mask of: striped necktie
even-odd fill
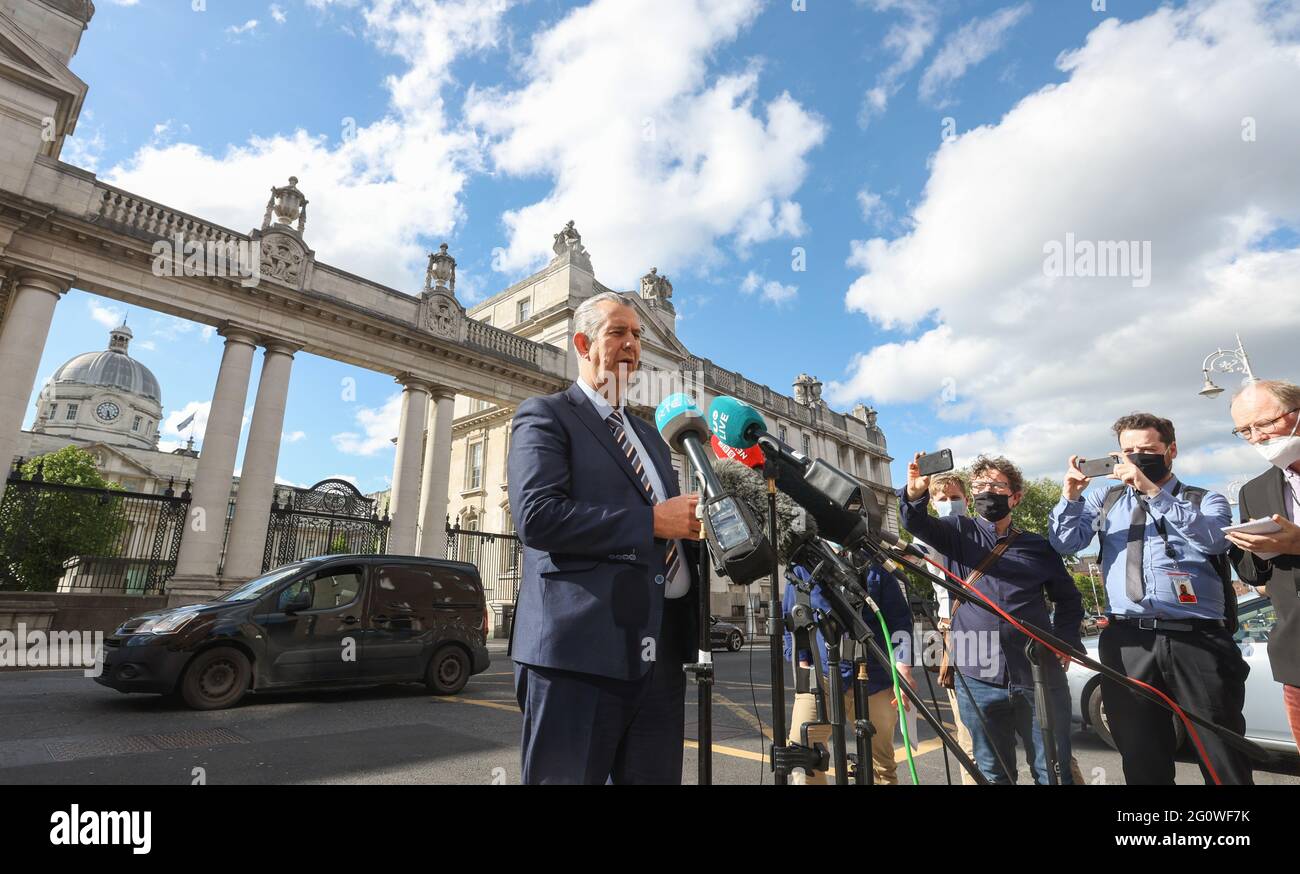
[[[657,503],[658,499],[648,478],[643,464],[635,447],[628,438],[622,415],[619,410],[613,410],[605,421],[610,428],[619,447],[623,452],[639,477],[642,485],[652,504]],[[665,560],[666,570],[665,581],[671,582],[676,576],[679,558],[676,540],[670,540]]]

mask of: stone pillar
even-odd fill
[[[403,386],[400,424],[392,480],[390,507],[391,522],[387,550],[391,554],[413,554],[415,550],[420,498],[419,494],[420,480],[421,442],[426,422],[430,383],[405,373],[397,378]]]
[[[432,390],[433,403],[429,407],[420,499],[420,534],[418,547],[419,555],[440,558],[446,557],[446,519],[448,502],[455,392],[450,389],[436,385]]]
[[[272,501],[293,356],[301,346],[277,341],[267,343],[240,476],[240,483],[222,576],[223,585],[242,582],[260,575]]]
[[[217,594],[219,588],[218,571],[233,473],[257,337],[252,333],[232,326],[220,330],[226,341],[203,440],[175,574],[166,584],[170,605],[208,600]]]
[[[13,278],[13,299],[0,331],[0,459],[3,463],[3,474],[0,478],[0,498],[16,451],[25,411],[31,396],[56,304],[70,286],[70,281],[43,274],[20,271]]]

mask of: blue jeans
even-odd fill
[[[974,757],[982,773],[993,784],[1012,784],[1016,782],[1016,735],[1024,742],[1035,783],[1044,785],[1048,783],[1045,749],[1040,722],[1036,718],[1033,686],[1012,684],[1002,687],[964,675],[956,680],[956,691],[961,717],[972,737]],[[1073,783],[1070,769],[1071,747],[1070,739],[1071,719],[1069,692],[1062,672],[1052,672],[1049,681],[1048,695],[1053,711],[1061,784]]]

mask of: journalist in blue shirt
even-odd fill
[[[1232,524],[1232,510],[1223,495],[1182,482],[1171,470],[1178,451],[1173,422],[1149,413],[1136,413],[1120,418],[1112,427],[1121,449],[1114,456],[1110,487],[1083,493],[1091,481],[1080,469],[1081,458],[1072,455],[1063,483],[1063,494],[1050,516],[1049,539],[1060,554],[1079,554],[1097,538],[1110,620],[1098,642],[1099,660],[1108,667],[1162,690],[1179,704],[1239,733],[1244,731],[1245,678],[1250,670],[1233,640],[1230,619],[1235,616],[1235,599],[1225,553],[1230,549],[1223,528]],[[1176,735],[1169,711],[1104,677],[1100,686],[1108,727],[1121,755],[1127,784],[1174,784]],[[1250,762],[1210,732],[1199,733],[1214,770],[1223,783],[1251,784]],[[1212,779],[1203,761],[1200,768],[1207,783]]]

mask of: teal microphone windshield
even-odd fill
[[[748,449],[756,444],[758,433],[767,431],[766,424],[760,413],[750,405],[736,398],[728,396],[722,396],[715,399],[710,405],[708,419],[710,428],[719,441],[725,445],[740,449]]]

